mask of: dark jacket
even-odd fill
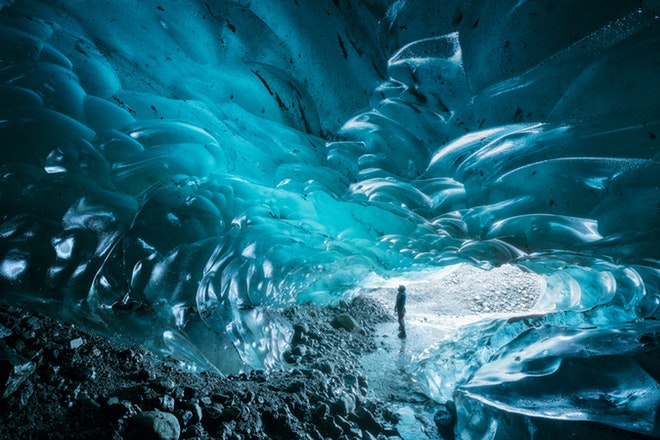
[[[400,314],[405,314],[406,293],[405,289],[404,291],[399,291],[397,294],[395,307],[395,311]]]

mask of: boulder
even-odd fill
[[[141,413],[132,418],[129,424],[125,438],[128,440],[178,440],[180,436],[180,425],[178,420],[172,413],[155,410]]]

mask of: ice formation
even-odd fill
[[[30,307],[169,354],[191,368],[229,370],[276,367],[292,331],[271,310],[294,301],[333,302],[373,273],[388,274],[468,262],[486,270],[507,263],[544,276],[547,286],[534,315],[490,319],[462,328],[454,339],[417,362],[417,377],[436,400],[454,399],[458,405],[458,435],[464,438],[508,438],[507,429],[535,431],[539,420],[592,421],[639,434],[660,435],[655,415],[660,405],[658,354],[660,303],[660,83],[660,4],[656,1],[603,3],[593,0],[486,1],[344,0],[304,2],[214,1],[112,2],[0,0],[0,280],[3,301]]]

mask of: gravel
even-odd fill
[[[179,369],[173,360],[160,358],[140,348],[119,345],[84,330],[16,307],[0,306],[0,388],[4,394],[0,402],[0,438],[89,439],[97,440],[130,438],[151,439],[344,439],[399,438],[396,416],[383,401],[368,395],[369,380],[358,369],[359,357],[376,349],[373,333],[377,325],[392,318],[377,301],[362,296],[334,307],[296,306],[282,311],[283,316],[291,321],[295,330],[292,346],[286,357],[290,367],[268,373],[257,371],[228,376],[210,373],[195,374]]]

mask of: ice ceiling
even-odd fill
[[[533,428],[497,422],[501,411],[529,418],[589,420],[641,434],[659,435],[655,414],[660,404],[659,370],[654,361],[660,339],[660,164],[660,3],[586,0],[490,1],[341,0],[293,1],[72,1],[0,0],[0,282],[3,302],[31,307],[128,340],[139,341],[196,369],[269,368],[277,364],[292,330],[272,312],[274,307],[298,301],[328,302],[340,297],[367,277],[469,262],[485,269],[508,263],[545,276],[544,314],[495,320],[466,327],[450,347],[419,362],[419,374],[433,398],[457,400],[460,432],[466,438],[507,438],[507,431]],[[466,374],[452,384],[446,375]]]

